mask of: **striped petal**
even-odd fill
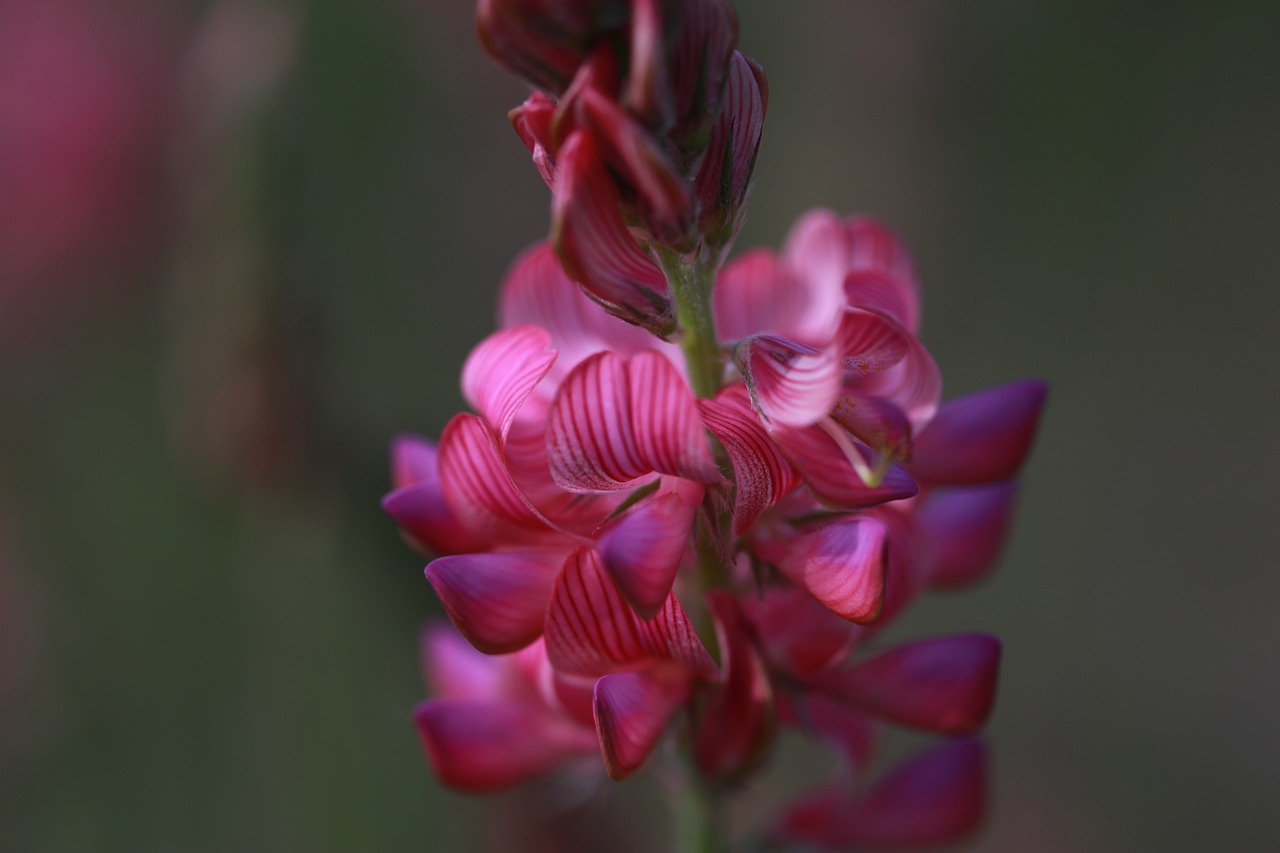
[[[472,414],[459,414],[451,420],[442,434],[439,459],[441,488],[449,508],[465,527],[493,541],[524,541],[548,531],[547,523],[529,504],[514,484],[502,458],[492,429],[484,419]]]
[[[615,780],[623,779],[639,768],[664,733],[674,715],[688,700],[690,693],[690,682],[687,670],[675,664],[657,664],[644,669],[605,675],[596,682],[593,704],[597,736],[607,772]]]
[[[468,791],[489,791],[504,788],[546,773],[565,761],[576,756],[588,755],[596,749],[596,738],[591,730],[539,708],[497,701],[455,700],[441,699],[424,702],[414,711],[414,722],[424,748],[437,776],[450,787]]]
[[[919,432],[928,423],[937,410],[942,390],[941,372],[932,356],[918,339],[912,336],[907,338],[907,349],[902,359],[892,366],[879,372],[866,375],[857,386],[860,392],[870,396],[877,396],[887,399],[898,407],[907,415],[915,431]]]
[[[549,412],[547,440],[550,470],[557,484],[573,493],[630,489],[653,470],[641,456],[632,426],[631,398],[626,361],[613,353],[601,352],[584,361],[567,376],[560,388]]]
[[[797,486],[800,481],[798,474],[762,426],[741,386],[735,385],[724,391],[714,400],[698,400],[704,424],[724,448],[732,467],[735,487],[733,501],[734,534],[741,535],[751,528],[764,510],[771,506]]]
[[[612,491],[632,488],[643,478],[655,472],[703,482],[719,480],[693,396],[683,378],[664,357],[656,353],[641,353],[629,362],[607,351],[585,360],[566,377],[551,407],[547,439],[552,478],[563,488],[576,492]]]
[[[644,250],[638,245],[621,218],[619,194],[601,159],[596,142],[584,131],[574,131],[559,151],[557,181],[552,207],[553,225],[552,242],[567,274],[616,316],[664,337],[675,328],[675,314],[666,279]]]
[[[757,408],[768,424],[801,427],[815,423],[829,413],[840,391],[840,368],[836,352],[829,348],[816,348],[771,335],[758,335],[744,341],[735,351],[735,360]]]
[[[984,576],[998,559],[1009,530],[1017,491],[1016,481],[1009,480],[989,484],[933,490],[914,513],[926,566],[924,572],[931,586],[954,587],[974,582]]]
[[[488,654],[501,654],[515,651],[530,644],[542,634],[546,609],[556,577],[565,559],[565,551],[539,549],[445,556],[434,561],[426,567],[426,575],[456,627],[477,649]]]
[[[967,634],[921,640],[898,646],[847,669],[824,674],[817,683],[817,688],[854,706],[876,715],[911,727],[950,734],[968,734],[983,726],[993,705],[1000,658],[1000,640],[986,634]]]
[[[628,384],[632,427],[638,452],[646,465],[653,471],[702,483],[713,483],[721,480],[704,431],[696,400],[682,374],[664,357],[654,352],[642,352],[628,362]]]
[[[882,523],[873,518],[858,517],[836,522],[797,538],[788,553],[779,563],[779,568],[797,585],[807,590],[831,611],[848,620],[862,624],[874,621],[880,612],[883,594],[888,532]]]
[[[650,661],[675,661],[691,672],[709,676],[715,674],[715,664],[698,638],[683,609],[673,595],[669,596],[656,616],[650,620],[642,620],[632,609],[606,573],[596,551],[581,548],[569,558],[555,585],[548,610],[545,633],[548,656],[555,668],[565,673],[589,676],[603,676],[626,665]]]
[[[1022,380],[949,401],[916,440],[911,470],[919,479],[938,484],[969,484],[1005,479],[1013,475],[1023,463],[1032,445],[1047,392],[1047,386],[1040,380]]]
[[[464,397],[487,420],[497,433],[500,444],[505,442],[511,423],[520,407],[547,373],[556,359],[556,352],[551,346],[551,338],[549,332],[535,326],[523,325],[495,332],[473,349],[463,367],[461,381]]]
[[[891,465],[879,485],[873,487],[867,486],[831,436],[819,428],[809,427],[804,429],[776,428],[769,432],[800,474],[814,495],[829,506],[847,509],[863,508],[887,502],[911,497],[918,493],[918,487],[909,473],[899,465]],[[852,451],[861,454],[867,467],[875,467],[878,461],[874,453],[865,447],[855,446]]]
[[[842,367],[856,376],[865,376],[885,371],[902,361],[909,349],[911,336],[897,323],[872,311],[856,308],[848,308],[843,312],[836,343],[840,355]]]
[[[622,594],[642,618],[651,618],[660,610],[667,598],[689,543],[697,503],[691,503],[678,493],[665,493],[643,500],[626,514],[600,538],[598,547],[604,567]]]

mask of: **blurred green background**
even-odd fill
[[[28,264],[0,261],[0,446],[0,849],[20,851],[475,850],[515,808],[441,791],[422,760],[408,718],[422,691],[415,637],[437,606],[414,556],[380,512],[387,440],[401,430],[435,434],[462,404],[456,377],[467,350],[492,328],[495,292],[509,259],[547,230],[548,195],[504,115],[525,93],[481,53],[464,0],[313,0],[290,3],[45,0],[0,0],[0,112],[61,103],[76,140],[112,140],[112,154],[66,175],[76,154],[46,143],[60,113],[0,119],[0,219],[10,261],[39,242],[37,207],[68,179],[76,206],[99,205]],[[1280,5],[1070,2],[741,2],[742,48],[767,68],[772,94],[749,220],[738,246],[777,245],[796,215],[814,205],[878,214],[909,239],[925,284],[925,339],[943,368],[948,397],[1027,375],[1047,378],[1053,390],[1002,569],[981,588],[924,601],[895,633],[991,630],[1006,643],[1000,698],[990,729],[996,766],[992,814],[968,851],[1271,850],[1280,834],[1280,523],[1277,383],[1280,251]],[[92,124],[93,105],[119,104],[132,85],[141,93],[129,128]],[[608,794],[612,811],[645,792],[641,781]],[[127,237],[88,240],[126,223]]]

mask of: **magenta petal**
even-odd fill
[[[575,492],[615,491],[633,487],[638,479],[653,471],[642,457],[634,436],[627,366],[623,359],[611,352],[601,352],[582,362],[563,381],[549,412],[547,440],[550,469],[554,480],[564,489]]]
[[[617,670],[619,666],[647,661],[666,660],[683,664],[690,673],[710,675],[716,671],[714,662],[702,644],[678,601],[671,594],[653,620],[643,620],[636,615],[605,571],[595,550],[580,549],[569,558],[555,585],[548,610],[545,630],[547,653],[554,667],[565,673],[598,677]]]
[[[791,722],[802,727],[813,735],[829,742],[837,748],[844,759],[851,776],[856,779],[867,769],[877,745],[878,728],[869,715],[815,692],[809,692],[797,701]]]
[[[1000,658],[1000,640],[985,634],[966,634],[920,640],[895,647],[848,669],[824,674],[818,682],[820,689],[869,712],[905,725],[928,730],[956,734],[975,732],[985,721],[993,705]]]
[[[414,719],[422,743],[438,777],[448,786],[469,791],[488,791],[510,786],[547,772],[571,757],[590,754],[595,748],[595,738],[590,730],[538,708],[503,702],[441,699],[424,702],[415,710]]]
[[[998,559],[1009,529],[1017,491],[1016,481],[1009,480],[978,486],[946,488],[931,491],[914,513],[919,532],[928,583],[933,586],[952,587],[974,582],[986,574]]]
[[[404,486],[383,497],[382,507],[401,529],[412,545],[422,551],[437,554],[450,554],[482,549],[485,544],[457,519],[446,502],[438,480]]]
[[[779,568],[797,585],[807,590],[819,601],[833,612],[848,620],[859,623],[873,622],[879,614],[883,597],[885,554],[888,532],[882,523],[872,518],[857,517],[837,522],[797,538],[787,554],[779,563]]]
[[[716,400],[699,400],[704,424],[725,449],[733,469],[735,489],[733,509],[734,533],[739,536],[752,527],[763,511],[774,504],[800,483],[797,473],[762,426],[740,386],[735,385],[718,395]]]
[[[668,335],[674,328],[675,318],[669,287],[662,273],[632,236],[621,217],[619,194],[601,160],[595,141],[584,131],[573,132],[559,151],[557,185],[553,197],[553,243],[567,273],[589,293],[622,319],[649,329],[660,336]]]
[[[480,651],[491,654],[512,652],[529,644],[541,635],[547,605],[556,576],[565,559],[565,552],[554,550],[530,550],[456,555],[439,558],[428,565],[426,575],[458,630]]]
[[[840,389],[840,370],[836,352],[829,348],[816,348],[771,335],[758,335],[744,341],[735,351],[735,359],[756,405],[766,422],[783,426],[803,427],[817,422],[828,414],[836,400]]]
[[[857,439],[882,457],[891,460],[908,460],[912,451],[912,427],[905,414],[894,404],[881,398],[851,392],[842,395],[832,410],[832,419]]]
[[[982,743],[971,738],[942,744],[912,758],[881,781],[847,822],[849,832],[846,843],[861,845],[890,846],[938,844],[955,840],[975,828],[985,811],[986,789],[986,753]]]
[[[442,434],[439,459],[441,488],[450,510],[469,529],[495,539],[503,538],[525,541],[529,536],[549,531],[547,523],[531,506],[516,486],[502,458],[492,429],[483,418],[469,414],[458,414],[450,421]]]
[[[615,781],[625,778],[640,766],[663,734],[676,711],[687,701],[690,693],[690,683],[687,671],[674,664],[661,664],[645,669],[604,675],[595,683],[594,710],[597,734],[606,769]]]
[[[651,618],[660,610],[668,596],[689,542],[696,507],[675,492],[654,496],[641,502],[627,513],[601,537],[598,545],[603,564],[619,590],[642,618]]]
[[[969,484],[1009,478],[1021,466],[1032,444],[1048,387],[1040,380],[1023,380],[952,400],[945,404],[916,440],[911,470],[920,480],[941,484]]]
[[[535,326],[524,325],[502,330],[491,335],[474,348],[465,363],[462,371],[461,384],[464,396],[497,432],[500,443],[505,441],[513,419],[520,407],[550,369],[556,358],[549,333]]]
[[[919,490],[915,480],[899,465],[890,466],[882,482],[876,487],[867,487],[833,439],[817,426],[802,429],[786,428],[771,429],[770,433],[799,472],[814,495],[829,506],[848,509],[862,508],[915,496]],[[875,468],[877,461],[872,451],[862,447],[857,447],[868,467]]]
[[[917,432],[929,422],[937,410],[942,390],[941,372],[932,356],[918,339],[912,336],[907,338],[907,349],[901,361],[883,371],[865,376],[858,384],[858,390],[862,393],[887,399],[905,412]]]
[[[793,587],[775,587],[767,590],[761,598],[744,600],[744,608],[754,627],[762,648],[773,666],[801,681],[808,681],[823,670],[844,662],[856,647],[865,629],[839,617],[821,604],[807,591]]]
[[[436,622],[423,630],[420,636],[420,650],[423,673],[431,693],[438,698],[478,700],[493,700],[503,694],[506,671],[505,664],[509,658],[499,658],[481,653],[466,641],[452,626],[442,622]]]
[[[510,112],[508,117],[518,136],[530,151],[536,167],[550,189],[555,190],[556,180],[556,168],[554,160],[548,149],[551,139],[552,122],[556,111],[556,103],[543,92],[535,91],[521,105]]]

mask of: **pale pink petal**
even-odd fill
[[[784,242],[782,253],[784,263],[806,280],[822,282],[824,287],[833,287],[840,291],[843,300],[843,283],[849,268],[849,250],[844,225],[837,215],[826,209],[816,209],[803,214],[791,228]]]
[[[871,309],[893,318],[910,334],[916,334],[919,326],[918,309],[914,288],[904,283],[902,279],[878,269],[862,269],[849,272],[845,277],[844,290],[847,303],[851,308]]]
[[[707,698],[698,704],[694,723],[693,754],[702,778],[727,783],[740,780],[763,760],[773,745],[776,729],[776,712],[773,689],[767,670],[749,635],[749,627],[734,596],[723,590],[710,590],[705,597],[715,625],[723,676],[711,689]]]
[[[689,503],[679,493],[658,494],[640,502],[606,531],[599,541],[598,548],[605,568],[623,595],[642,618],[651,618],[659,611],[669,595],[678,569],[690,542],[690,534],[697,505]]]
[[[757,408],[767,424],[797,427],[808,426],[827,416],[840,392],[840,367],[836,351],[830,348],[819,349],[771,335],[752,336],[738,346],[735,352],[735,360]]]
[[[839,351],[842,368],[857,377],[883,372],[902,361],[909,351],[911,336],[896,321],[869,310],[857,308],[846,308],[843,313],[835,345]]]
[[[571,492],[592,492],[630,489],[653,470],[642,456],[632,426],[632,399],[626,362],[614,353],[604,352],[590,357],[575,368],[562,383],[549,413],[547,442],[550,471],[557,484]]]
[[[674,329],[675,316],[666,279],[644,250],[638,245],[621,218],[619,195],[600,158],[596,144],[585,131],[573,132],[558,153],[559,169],[552,207],[553,223],[552,242],[567,274],[619,317],[664,337]]]
[[[468,530],[481,532],[492,541],[525,541],[549,530],[547,523],[530,505],[514,484],[502,458],[492,429],[483,418],[469,414],[458,414],[450,421],[442,434],[439,459],[441,487],[450,510]]]
[[[816,348],[829,344],[841,322],[844,305],[843,293],[835,280],[812,277],[804,278],[767,250],[753,250],[728,263],[717,278],[713,301],[718,336],[724,341],[740,341],[757,334],[769,334]]]
[[[537,394],[543,394],[549,382],[553,390],[570,369],[595,352],[610,350],[626,357],[647,350],[669,350],[673,348],[644,330],[621,320],[607,312],[565,274],[549,244],[538,243],[523,252],[512,265],[504,279],[499,299],[499,325],[505,328],[528,324],[544,328],[551,334],[552,344],[560,354]]]
[[[919,491],[915,480],[899,465],[890,465],[882,482],[874,487],[867,486],[831,437],[821,429],[810,427],[802,429],[779,428],[770,430],[772,436],[802,476],[814,495],[829,506],[848,509],[862,508],[914,496]],[[859,446],[855,448],[868,467],[874,468],[878,460],[871,450]]]
[[[607,674],[600,678],[595,684],[594,705],[596,730],[606,769],[613,779],[620,780],[634,772],[645,760],[665,731],[676,711],[688,701],[690,686],[688,672],[676,664],[658,664],[645,669]]]
[[[859,623],[873,622],[879,614],[882,602],[888,532],[882,523],[872,518],[855,517],[830,524],[818,530],[798,537],[778,567],[796,584],[807,590],[828,609],[846,619]]]
[[[928,423],[937,410],[942,390],[941,372],[931,354],[915,336],[907,337],[907,348],[904,357],[894,365],[879,372],[866,375],[858,382],[857,389],[863,394],[885,398],[901,409],[907,416],[917,434]]]
[[[1040,380],[1023,380],[952,400],[942,407],[927,428],[916,439],[911,471],[923,481],[941,484],[969,484],[1009,478],[1023,464],[1033,441],[1048,387]]]
[[[742,386],[734,385],[719,394],[715,400],[700,400],[699,404],[705,425],[721,444],[729,458],[734,473],[733,528],[735,535],[741,535],[753,526],[763,511],[774,504],[799,484],[799,476],[760,423]]]
[[[674,595],[669,596],[658,614],[651,620],[640,620],[606,573],[595,550],[581,549],[569,558],[555,585],[547,615],[545,635],[548,655],[553,665],[565,673],[589,676],[601,676],[617,670],[620,666],[653,660],[668,660],[683,664],[692,674],[714,675],[715,665]]]
[[[873,846],[931,845],[955,841],[975,828],[983,816],[986,797],[986,757],[984,745],[978,740],[965,739],[945,743],[914,757],[882,780],[852,815],[846,815],[848,831],[844,841],[850,844]]]
[[[891,282],[899,291],[899,295],[891,300],[896,307],[888,309],[913,335],[918,332],[920,316],[918,286],[914,266],[909,252],[899,237],[880,221],[867,217],[853,217],[845,221],[845,234],[848,241],[848,269],[854,279],[865,273],[880,275],[886,283]],[[859,298],[868,295],[859,283],[851,287],[847,277],[846,290],[850,304],[860,305]]]
[[[464,397],[487,420],[497,433],[500,444],[505,441],[513,419],[521,406],[550,369],[556,358],[549,332],[536,326],[522,325],[493,333],[472,350],[462,369],[461,384]]]
[[[528,645],[541,636],[547,606],[555,580],[566,554],[557,550],[525,550],[446,556],[428,564],[426,575],[456,627],[477,649],[488,654],[508,653]]]
[[[1015,481],[1009,480],[979,486],[947,488],[931,491],[914,513],[925,563],[928,582],[931,586],[952,587],[970,583],[982,578],[998,559],[1010,526],[1017,490]]]
[[[920,640],[894,647],[848,669],[825,673],[816,684],[819,689],[858,708],[911,727],[953,734],[968,734],[980,728],[989,714],[994,701],[1000,656],[1000,640],[986,634],[967,634]]]
[[[490,791],[510,786],[548,772],[570,758],[589,754],[596,749],[596,739],[592,731],[538,708],[503,702],[441,699],[424,702],[415,710],[414,719],[420,738],[437,776],[447,785],[466,791]]]
[[[702,424],[696,400],[685,379],[667,359],[655,352],[643,352],[631,359],[627,365],[631,423],[638,454],[649,470],[702,483],[713,483],[722,480],[713,460],[709,443]]]

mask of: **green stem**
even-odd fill
[[[687,785],[680,798],[678,813],[678,823],[677,853],[726,853],[728,847],[720,793],[696,779],[696,773],[691,771]]]
[[[699,397],[712,398],[720,388],[723,375],[723,362],[715,331],[711,302],[711,293],[716,272],[716,263],[703,257],[706,253],[696,252],[690,255],[682,255],[669,249],[659,247],[655,250],[662,269],[671,287],[677,311],[677,319],[680,329],[679,343],[684,354],[688,376],[693,390]]]

